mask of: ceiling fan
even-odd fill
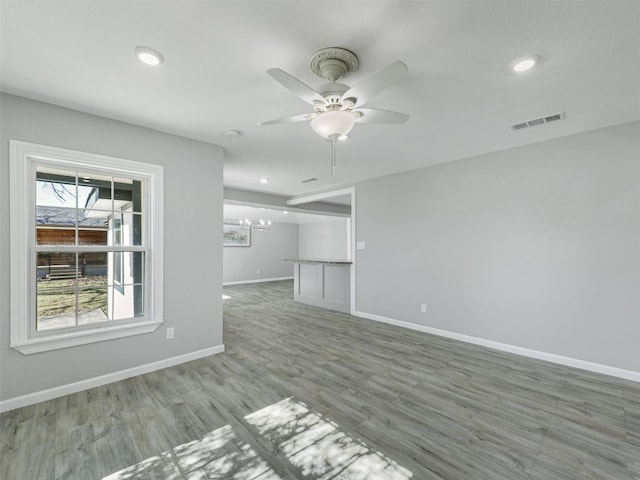
[[[406,122],[410,116],[402,113],[371,108],[363,108],[371,99],[402,77],[409,70],[403,62],[397,61],[368,77],[352,87],[336,82],[358,69],[358,58],[353,52],[339,47],[332,47],[319,50],[311,57],[310,66],[312,72],[329,82],[314,89],[279,68],[271,68],[267,72],[271,77],[300,98],[313,106],[314,113],[305,113],[257,123],[263,126],[303,121],[309,121],[312,128],[318,135],[331,141],[331,178],[335,167],[335,140],[348,134],[356,123],[398,124]]]

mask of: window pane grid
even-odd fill
[[[94,323],[138,317],[145,315],[146,289],[144,256],[149,253],[143,234],[142,181],[71,169],[45,167],[37,166],[35,209],[36,240],[33,250],[38,260],[36,270],[36,331],[82,326]]]

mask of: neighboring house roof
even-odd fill
[[[38,206],[36,209],[36,220],[38,226],[71,226],[75,225],[76,219],[76,210],[74,209],[59,207],[52,207]],[[107,218],[90,218],[86,217],[83,210],[77,210],[78,214],[78,221],[81,222],[81,227],[102,227],[107,228]]]

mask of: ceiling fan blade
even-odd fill
[[[398,124],[406,122],[410,117],[409,115],[397,112],[370,108],[360,108],[356,110],[362,114],[356,121],[360,123],[392,124]]]
[[[362,81],[348,90],[342,95],[342,99],[351,98],[356,98],[355,105],[357,107],[365,104],[382,91],[395,82],[408,72],[408,68],[402,61],[397,61],[366,78]]]
[[[303,121],[310,120],[316,116],[315,114],[311,114],[305,113],[307,114],[300,114],[273,120],[258,122],[258,125],[263,126],[273,125],[278,124],[298,122]]]
[[[291,75],[278,68],[272,68],[267,71],[269,75],[286,88],[291,91],[306,102],[312,104],[316,101],[325,102],[325,98],[310,87]]]

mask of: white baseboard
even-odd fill
[[[286,280],[292,280],[295,278],[292,276],[288,277],[281,277],[273,278],[259,279],[239,281],[225,282],[223,282],[223,285],[226,286],[234,285],[247,284],[267,282]]]
[[[604,374],[637,382],[640,382],[640,372],[636,372],[559,355],[525,348],[484,339],[403,321],[359,311],[354,311],[352,315],[364,318],[410,329],[457,340],[503,351],[567,366],[594,372]]]
[[[22,407],[49,400],[62,396],[93,388],[129,378],[194,360],[204,357],[224,352],[225,348],[223,344],[212,347],[169,358],[127,369],[72,383],[0,401],[0,413]]]

